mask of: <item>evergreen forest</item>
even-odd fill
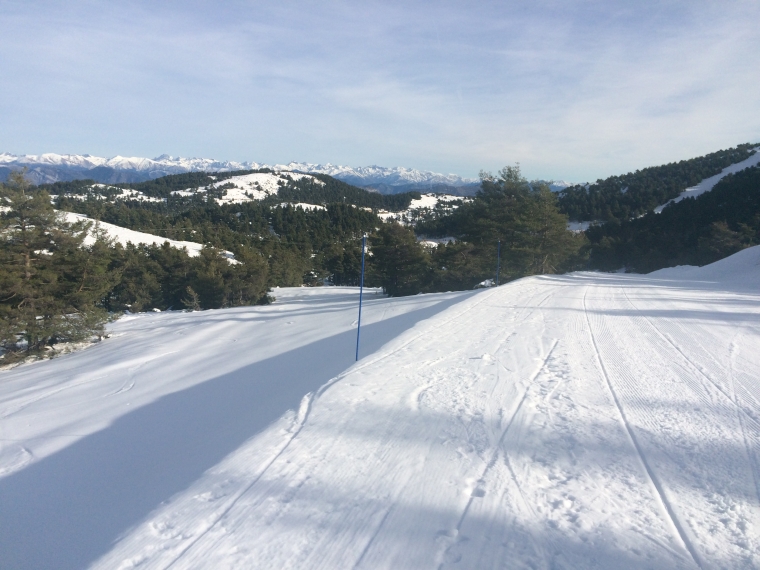
[[[758,145],[743,144],[733,148],[719,151],[700,157],[660,166],[646,168],[630,173],[598,180],[594,184],[572,186],[560,192],[559,201],[561,211],[569,216],[572,221],[616,221],[620,222],[641,216],[676,197],[687,188],[696,185],[702,180],[720,173],[723,168],[747,159],[756,152],[753,148]]]
[[[402,213],[419,194],[412,192],[384,196],[325,176],[283,178],[277,192],[263,199],[234,203],[220,201],[227,188],[223,181],[242,173],[193,173],[174,175],[136,184],[104,185],[82,180],[33,187],[19,171],[0,187],[0,317],[0,344],[5,362],[43,351],[59,343],[86,340],[103,333],[106,322],[125,311],[196,310],[270,303],[276,296],[276,286],[359,285],[362,235],[368,235],[366,283],[394,296],[465,289],[505,282],[529,275],[560,273],[580,269],[648,271],[679,264],[703,265],[760,242],[760,168],[750,168],[726,177],[710,192],[669,205],[658,215],[652,209],[677,196],[682,190],[753,154],[750,144],[694,159],[647,169],[554,193],[544,183],[525,180],[518,166],[506,167],[495,175],[484,172],[475,198],[415,219],[413,224],[385,223],[378,214],[381,210]],[[116,243],[97,225],[100,221],[170,239],[204,244],[199,256],[175,247]],[[604,220],[583,232],[568,231],[568,220]],[[61,210],[87,215],[90,221],[65,222]],[[203,188],[203,193],[174,193],[189,188]],[[296,207],[291,203],[314,204],[311,208]]]

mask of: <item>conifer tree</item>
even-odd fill
[[[431,261],[428,254],[424,252],[417,241],[414,232],[396,223],[383,224],[378,233],[370,238],[371,249],[370,280],[378,282],[389,296],[399,296],[416,294],[425,288],[431,277]]]
[[[89,227],[83,222],[72,224],[65,222],[53,208],[47,192],[34,190],[25,178],[23,172],[13,172],[7,183],[0,186],[0,197],[4,210],[0,218],[0,314],[2,321],[0,344],[12,355],[22,352],[31,353],[60,341],[76,341],[101,333],[106,316],[102,308],[103,297],[113,285],[114,279],[107,268],[110,258],[107,245],[99,238],[89,247],[81,249]]]

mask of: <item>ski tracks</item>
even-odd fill
[[[709,359],[713,368],[717,368],[727,388],[721,385],[720,379],[713,378],[713,374],[698,364],[665,332],[631,300],[624,288],[623,293],[630,306],[641,313],[642,317],[656,333],[676,354],[699,381],[699,386],[706,393],[716,396],[715,404],[732,408],[735,412],[745,452],[751,478],[753,482],[756,505],[760,507],[760,482],[758,471],[757,454],[755,450],[760,444],[760,424],[751,406],[743,404],[736,388],[737,381],[736,376],[737,340],[743,331],[743,327],[739,327],[734,333],[728,346],[726,362],[722,364],[715,355]],[[704,350],[703,355],[718,351],[719,342],[713,338],[712,351]],[[690,340],[691,344],[704,345],[703,339],[695,338]],[[693,391],[696,387],[691,385]]]
[[[204,541],[235,507],[245,497],[253,492],[257,485],[297,438],[308,421],[313,405],[329,390],[350,374],[358,373],[405,350],[409,345],[430,334],[433,327],[442,328],[453,322],[466,322],[468,314],[495,294],[495,290],[481,294],[480,298],[465,301],[466,306],[442,320],[436,319],[432,325],[424,322],[417,327],[418,331],[409,335],[400,342],[393,342],[379,352],[366,358],[329,381],[313,394],[305,396],[293,425],[286,439],[279,445],[277,450],[258,472],[236,491],[226,490],[229,499],[211,515],[207,515],[200,521],[200,525],[188,533],[180,533],[180,538],[184,543],[177,549],[173,549],[174,553],[171,560],[159,567],[168,569],[179,565],[197,545]],[[375,536],[390,513],[390,508],[383,516],[360,557],[362,559],[371,546]],[[262,494],[251,504],[246,505],[246,509],[255,509],[256,505],[266,500],[266,494]]]
[[[723,384],[675,343],[656,317],[637,313],[625,290],[627,280],[611,277],[597,287],[581,277],[535,278],[483,293],[410,331],[326,383],[269,436],[232,460],[195,498],[208,504],[169,505],[149,525],[165,539],[154,557],[145,547],[120,562],[163,568],[215,565],[291,568],[396,568],[439,567],[515,568],[648,567],[754,567],[752,555],[729,554],[724,524],[732,525],[733,538],[746,540],[745,552],[751,550],[754,515],[733,512],[737,505],[710,477],[725,466],[700,466],[699,453],[719,448],[720,426],[701,426],[691,410],[729,410],[745,429],[754,425],[753,407],[737,393],[736,383],[752,369],[736,342],[731,341],[730,374]],[[744,446],[736,451],[750,457],[752,433],[743,430]],[[759,494],[755,477],[753,502]]]
[[[520,412],[525,401],[534,382],[544,369],[552,354],[557,345],[558,341],[554,340],[547,354],[543,359],[540,365],[528,381],[522,396],[506,424],[498,440],[489,460],[477,480],[478,486],[471,494],[452,533],[452,537],[459,537],[462,526],[475,499],[484,497],[485,493],[481,487],[486,481],[490,470],[496,465],[500,455],[502,444],[514,421]],[[441,570],[446,562],[452,560],[450,556],[448,560],[444,555],[444,560],[439,564],[438,569]],[[515,476],[515,484],[519,485]]]
[[[705,568],[704,564],[686,532],[671,503],[660,480],[652,469],[642,449],[635,432],[627,418],[602,357],[591,322],[588,311],[586,299],[588,291],[588,286],[583,295],[583,307],[589,333],[595,353],[595,358],[604,378],[612,400],[618,412],[621,424],[627,434],[629,441],[637,456],[641,466],[649,481],[654,494],[660,502],[663,514],[670,522],[674,531],[678,534],[684,547],[691,557],[696,566],[700,568]]]
[[[167,569],[173,567],[189,550],[209,533],[233,508],[244,495],[255,486],[258,481],[264,476],[267,471],[287,449],[303,428],[308,418],[313,401],[313,394],[307,394],[303,399],[291,430],[291,435],[285,440],[277,453],[268,461],[260,472],[229,499],[226,503],[207,523],[195,536],[184,545],[171,562],[163,568]]]

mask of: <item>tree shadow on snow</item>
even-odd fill
[[[304,394],[315,390],[353,364],[356,331],[347,331],[163,397],[115,420],[111,425],[0,481],[0,565],[3,569],[28,568],[64,569],[83,568],[110,550],[117,538],[146,517],[159,504],[185,488],[238,447],[291,409],[297,409]],[[464,300],[460,296],[362,328],[362,354],[367,356],[418,322]]]

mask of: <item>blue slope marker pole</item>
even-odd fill
[[[362,307],[363,289],[365,266],[366,238],[366,233],[362,239],[362,260],[361,269],[360,288],[359,311],[358,324],[357,331],[356,354],[356,361],[358,361],[359,357],[360,336],[361,320]]]
[[[496,281],[496,285],[498,288],[499,284],[499,280],[500,262],[500,240],[498,240],[497,243],[497,262]]]

